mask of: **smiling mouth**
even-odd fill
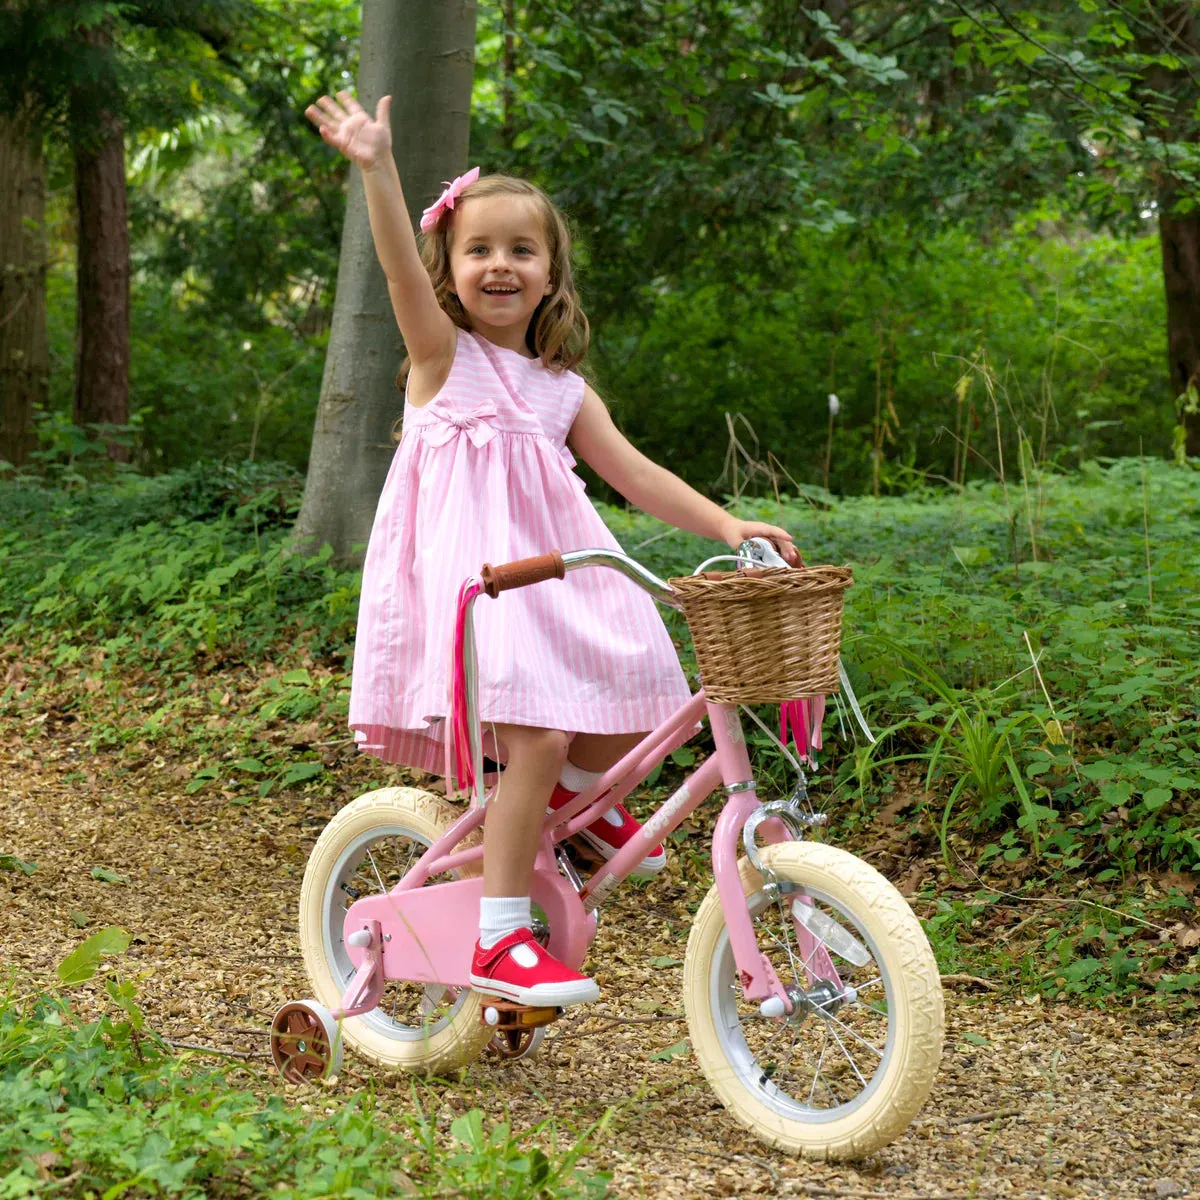
[[[486,294],[492,296],[512,296],[517,294],[520,289],[514,286],[508,285],[486,285],[481,290]]]

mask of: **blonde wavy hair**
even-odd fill
[[[575,368],[586,357],[591,331],[575,287],[571,259],[571,234],[562,214],[542,188],[517,177],[499,174],[483,176],[462,190],[456,201],[457,205],[474,198],[508,195],[534,200],[549,247],[551,292],[541,300],[531,317],[525,336],[526,347],[550,370],[563,371]],[[434,229],[419,236],[421,259],[429,275],[439,305],[459,328],[470,330],[469,318],[453,289],[450,255],[454,210],[443,210]],[[396,383],[403,388],[412,362],[406,356]]]

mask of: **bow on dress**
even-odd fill
[[[495,437],[496,431],[489,422],[499,415],[493,405],[485,403],[468,410],[451,409],[442,411],[425,410],[432,419],[418,422],[423,439],[430,445],[436,447],[444,446],[461,434],[465,434],[476,448],[480,448],[486,445]]]

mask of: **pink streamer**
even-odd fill
[[[464,582],[458,592],[452,652],[450,702],[450,726],[446,739],[446,776],[448,785],[452,782],[460,789],[470,790],[475,785],[475,778],[467,711],[467,688],[464,656],[466,622],[470,604],[483,590],[482,583],[472,579]]]
[[[824,695],[785,702],[780,707],[780,741],[786,745],[790,733],[800,759],[815,767],[815,752],[822,748],[822,726],[826,703]]]

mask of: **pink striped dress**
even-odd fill
[[[542,363],[459,330],[455,359],[442,391],[424,407],[405,406],[402,436],[379,502],[366,556],[354,657],[349,721],[361,750],[384,759],[442,774],[455,597],[460,584],[482,567],[549,552],[619,546],[587,498],[565,441],[584,397],[584,380],[575,372],[551,372]],[[483,720],[579,732],[624,733],[653,729],[690,696],[672,644],[653,601],[629,580],[610,570],[595,568],[476,602],[474,611],[480,672],[480,713]]]

